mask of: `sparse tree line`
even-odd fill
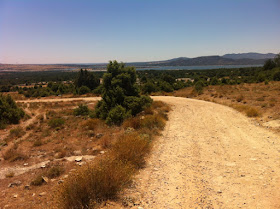
[[[156,92],[172,92],[183,88],[192,86],[199,91],[202,87],[210,85],[232,85],[244,83],[253,83],[275,81],[280,81],[280,53],[274,59],[270,59],[266,61],[263,67],[253,67],[234,69],[193,70],[141,70],[136,72],[135,84],[142,94],[150,94]],[[104,89],[104,85],[100,84],[100,80],[105,72],[90,72],[86,70],[81,70],[77,73],[69,72],[57,72],[57,76],[52,72],[48,72],[34,73],[34,78],[30,78],[31,73],[15,73],[12,80],[11,74],[5,75],[0,80],[0,92],[18,91],[21,94],[23,94],[27,97],[44,97],[52,95],[72,94],[77,95],[81,95],[91,93],[100,95]],[[36,83],[44,81],[48,82],[46,88],[38,84],[31,87],[27,87],[31,81]],[[12,84],[19,83],[18,77],[23,76],[19,79],[25,82],[27,86],[21,87]],[[9,85],[1,85],[2,83],[9,82]]]

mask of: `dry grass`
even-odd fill
[[[6,174],[5,175],[6,178],[10,178],[14,177],[15,173],[14,172],[10,172]]]
[[[249,117],[261,117],[267,120],[276,119],[280,119],[280,99],[279,94],[280,86],[280,82],[269,82],[269,84],[262,83],[248,84],[233,85],[213,86],[209,86],[205,87],[202,95],[192,95],[192,87],[179,90],[173,94],[176,96],[185,97],[198,99],[215,102],[221,104],[233,107],[239,111],[243,113]],[[247,107],[240,107],[245,105]]]
[[[59,177],[64,171],[63,167],[59,166],[60,165],[56,165],[52,167],[44,174],[47,176],[47,177],[52,179],[53,178]]]
[[[12,162],[20,160],[24,160],[27,159],[27,156],[25,155],[13,148],[8,149],[5,153],[4,151],[3,156],[4,160],[6,160]]]
[[[38,175],[32,180],[30,184],[34,186],[40,186],[44,184],[45,182],[43,178],[43,176],[44,175],[40,174]]]
[[[22,127],[17,127],[15,128],[10,130],[10,137],[13,138],[17,138],[22,137],[25,133],[25,132]]]
[[[123,187],[127,186],[131,182],[131,178],[134,171],[131,165],[120,161],[111,157],[112,156],[107,156],[93,164],[82,167],[78,172],[68,177],[68,179],[60,186],[58,188],[55,193],[56,201],[56,207],[61,209],[78,208],[93,208],[98,205],[101,201],[114,198]]]
[[[112,136],[108,134],[106,134],[106,135],[100,138],[98,142],[99,145],[104,149],[110,148],[112,145],[113,140],[113,136]]]
[[[231,105],[231,107],[232,107],[240,112],[246,113],[245,114],[249,117],[257,117],[261,115],[261,114],[256,108],[246,105]]]
[[[91,130],[93,131],[97,129],[99,127],[103,125],[104,125],[102,121],[99,119],[93,118],[95,119],[90,119],[86,121],[82,124],[82,127],[87,130]]]
[[[259,117],[261,115],[258,110],[252,107],[248,108],[248,110],[246,111],[246,115],[249,117]]]
[[[131,134],[126,134],[123,136],[119,138],[119,139],[114,146],[112,150],[112,154],[118,159],[123,162],[130,163],[137,168],[137,169],[142,168],[145,163],[145,159],[144,158],[150,151],[151,147],[151,143],[147,138],[143,137],[140,136],[139,133],[129,133]]]
[[[123,126],[125,128],[131,127],[135,129],[139,129],[141,126],[141,121],[140,117],[132,117],[134,118],[130,118],[124,121]],[[152,113],[153,115],[153,112]]]
[[[148,115],[144,117],[141,121],[141,128],[154,129],[158,128],[158,129],[162,130],[164,128],[165,124],[165,119],[166,121],[165,117],[162,116],[157,114],[158,115]]]

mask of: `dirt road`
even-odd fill
[[[228,107],[203,101],[174,97],[153,97],[154,100],[161,100],[171,105],[173,110],[169,113],[169,120],[165,129],[157,141],[152,154],[148,160],[147,167],[140,172],[135,181],[135,186],[129,193],[139,200],[136,208],[185,208],[257,208],[261,209],[280,208],[280,141],[279,136],[259,126],[254,122],[240,113]],[[92,101],[100,98],[87,98]],[[67,101],[76,99],[71,97]]]
[[[166,128],[157,143],[145,169],[140,172],[136,179],[136,188],[130,191],[139,201],[139,207],[148,208],[255,208],[263,209],[280,208],[280,141],[279,136],[272,133],[263,128],[253,124],[251,120],[234,110],[228,107],[203,101],[174,97],[154,97],[153,99],[163,101],[171,105],[173,109],[170,113]]]

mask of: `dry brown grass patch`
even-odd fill
[[[140,117],[132,117],[134,118],[130,118],[124,121],[123,126],[125,128],[131,127],[135,129],[139,129],[141,126],[141,121]]]
[[[20,160],[24,160],[28,158],[27,156],[13,148],[8,149],[4,154],[3,152],[3,156],[4,160],[6,160],[12,162]]]
[[[15,128],[10,130],[10,135],[8,135],[12,138],[17,138],[22,137],[25,133],[25,132],[22,127],[17,127]]]
[[[6,174],[5,175],[6,178],[10,178],[14,177],[15,173],[14,172],[10,172]]]
[[[142,167],[145,163],[145,159],[144,158],[150,151],[151,147],[151,143],[147,138],[139,136],[139,134],[137,133],[132,133],[130,134],[126,134],[118,139],[112,150],[112,154],[118,159],[123,162],[128,162],[130,163],[138,169]]]
[[[55,193],[56,201],[56,207],[61,209],[78,208],[95,208],[101,201],[109,199],[115,198],[118,193],[122,188],[126,186],[131,182],[131,178],[134,171],[131,165],[120,161],[110,156],[106,156],[94,164],[84,166],[76,173],[68,177],[62,185],[58,187]]]

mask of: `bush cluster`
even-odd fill
[[[54,119],[50,119],[50,122],[49,120],[48,125],[52,128],[58,129],[62,127],[64,125],[65,121],[64,119],[60,118],[52,118]]]
[[[136,72],[134,67],[125,67],[124,63],[113,62],[111,60],[107,67],[107,73],[104,74],[103,79],[103,85],[102,100],[97,103],[96,110],[96,116],[101,119],[106,120],[106,123],[110,125],[120,125],[127,117],[134,116],[152,103],[152,99],[147,96],[140,96],[140,91],[136,83]]]
[[[24,117],[25,114],[23,110],[17,106],[15,102],[11,97],[10,95],[4,96],[5,95],[0,95],[0,128],[1,126],[3,127],[7,124],[15,124],[19,123],[20,119]]]
[[[87,105],[80,104],[75,110],[74,108],[74,115],[77,116],[84,116],[89,115],[90,111]]]

